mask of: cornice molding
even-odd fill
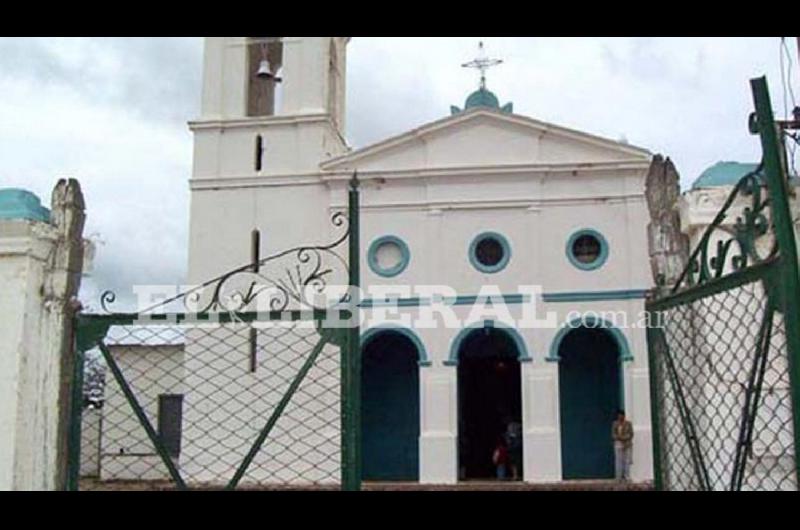
[[[333,124],[329,114],[322,112],[316,113],[285,115],[227,118],[220,117],[204,118],[187,122],[189,129],[193,131],[212,129],[253,128],[257,128],[266,126],[285,125],[294,125],[302,123],[312,123],[316,122],[325,123],[333,127]]]
[[[621,172],[629,172],[634,177],[637,172],[649,170],[649,164],[638,161],[623,161],[611,163],[603,162],[589,163],[535,164],[492,166],[460,166],[440,168],[428,168],[409,170],[374,170],[358,171],[359,178],[364,182],[373,179],[381,179],[387,181],[409,179],[462,178],[478,176],[513,176],[545,179],[550,176],[571,173],[577,176],[582,173],[608,173],[607,178],[619,178]],[[220,177],[195,177],[189,180],[191,189],[205,189],[305,185],[323,183],[346,186],[353,174],[353,170],[340,170],[335,172],[301,173],[271,176],[257,175],[235,175]],[[644,178],[644,172],[640,176]]]

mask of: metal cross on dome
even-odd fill
[[[503,61],[499,59],[491,59],[487,57],[484,48],[483,42],[481,40],[478,47],[479,48],[478,57],[469,62],[462,64],[461,67],[474,68],[479,70],[481,75],[480,80],[480,88],[485,89],[486,80],[485,75],[487,69],[493,66],[500,65]]]

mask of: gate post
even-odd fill
[[[659,360],[655,357],[662,354],[660,348],[655,346],[657,333],[664,333],[659,327],[661,322],[661,312],[651,311],[648,315],[648,326],[646,330],[648,346],[648,363],[650,395],[651,427],[654,485],[655,491],[663,491],[661,432],[660,398],[661,386],[661,381],[659,369]],[[658,315],[658,320],[654,326],[652,319],[652,315]],[[659,340],[658,345],[663,344]]]
[[[83,402],[83,392],[85,360],[85,353],[83,345],[86,333],[85,328],[79,325],[79,315],[73,319],[73,351],[72,382],[67,433],[67,459],[64,489],[68,491],[77,491],[79,487],[81,446],[81,437]]]
[[[85,217],[83,197],[77,180],[60,179],[52,192],[51,210],[42,207],[35,195],[24,190],[9,189],[0,194],[0,283],[4,287],[0,304],[0,385],[0,490],[51,490],[63,488],[66,479],[67,433],[73,389],[78,383],[74,381],[72,347],[72,315],[77,306],[75,301],[84,264],[84,242],[82,235]],[[82,388],[78,387],[75,393],[80,397]]]
[[[355,172],[349,183],[348,204],[349,233],[348,242],[348,254],[351,325],[346,331],[347,338],[342,356],[341,377],[341,446],[342,488],[347,491],[360,491],[361,483],[361,360],[359,313],[360,297],[359,289],[360,285],[359,202],[358,180]]]
[[[781,298],[783,302],[783,318],[786,335],[792,406],[792,417],[794,436],[795,473],[797,482],[800,483],[800,276],[798,270],[797,248],[788,200],[788,187],[783,160],[767,86],[766,77],[750,79],[754,99],[757,131],[760,137],[763,153],[763,162],[771,205],[772,220],[778,244],[780,260],[780,284],[784,294]]]

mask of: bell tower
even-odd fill
[[[348,151],[344,136],[346,52],[349,37],[210,37],[205,39],[201,112],[200,119],[189,123],[195,137],[193,180],[307,174],[317,172],[319,163]]]

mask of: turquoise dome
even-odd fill
[[[513,104],[510,102],[501,107],[498,99],[495,94],[484,87],[483,86],[469,95],[466,100],[464,107],[464,111],[474,108],[481,107],[496,109],[505,113],[513,113]],[[451,114],[456,114],[463,111],[456,106],[451,106]]]
[[[0,219],[25,219],[45,222],[49,222],[50,218],[50,211],[41,205],[39,198],[31,192],[23,189],[11,188],[0,189]]]
[[[468,96],[464,105],[465,110],[471,108],[481,106],[496,108],[500,107],[498,98],[490,91],[484,88],[480,88]]]
[[[757,169],[758,164],[752,163],[744,163],[725,161],[720,161],[703,171],[699,177],[692,183],[692,189],[723,186],[732,186],[738,183],[740,179],[749,173]]]

